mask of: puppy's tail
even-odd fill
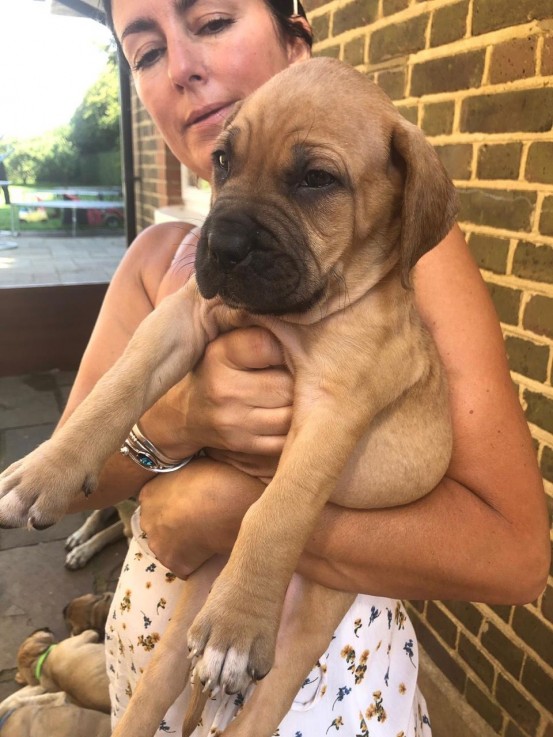
[[[204,709],[211,693],[210,689],[204,689],[197,676],[192,686],[192,691],[185,716],[182,729],[182,737],[189,737],[198,725]]]

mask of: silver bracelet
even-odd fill
[[[120,449],[121,454],[128,457],[138,465],[147,470],[153,473],[166,473],[178,470],[184,467],[195,458],[195,454],[181,460],[172,459],[163,454],[153,443],[144,436],[137,424],[135,424]]]

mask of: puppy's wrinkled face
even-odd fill
[[[65,607],[63,611],[64,619],[71,636],[76,636],[87,630],[95,630],[103,640],[105,625],[113,596],[112,592],[107,592],[99,595],[93,594],[85,594],[70,601]]]
[[[197,279],[202,296],[209,298],[219,295],[228,305],[259,313],[279,314],[303,312],[340,292],[347,297],[358,290],[360,281],[365,289],[381,277],[399,233],[399,208],[403,179],[400,167],[395,166],[390,153],[391,128],[399,116],[384,94],[354,70],[317,60],[294,66],[276,76],[246,100],[228,123],[214,151],[213,208],[203,228],[196,259]]]
[[[18,670],[15,679],[19,684],[37,685],[38,683],[34,673],[37,660],[50,646],[56,642],[54,635],[51,631],[46,629],[35,631],[23,641],[19,648],[17,655],[17,662]]]

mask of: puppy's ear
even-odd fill
[[[25,685],[28,683],[27,682],[18,670],[14,678],[15,682],[21,685]]]
[[[400,253],[400,263],[402,284],[407,288],[410,284],[410,271],[417,261],[443,239],[454,224],[457,211],[457,197],[455,189],[437,154],[418,128],[402,118],[395,125],[392,136],[392,166],[397,167],[403,175],[404,187],[401,220]]]

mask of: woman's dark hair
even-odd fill
[[[283,39],[301,38],[311,49],[313,42],[313,37],[310,29],[307,29],[297,18],[292,16],[294,4],[293,0],[263,0],[273,16],[277,24],[278,29]],[[101,0],[105,15],[105,21],[107,26],[114,32],[112,12],[112,0]],[[300,2],[297,2],[298,12],[302,17],[306,18],[305,12]]]

